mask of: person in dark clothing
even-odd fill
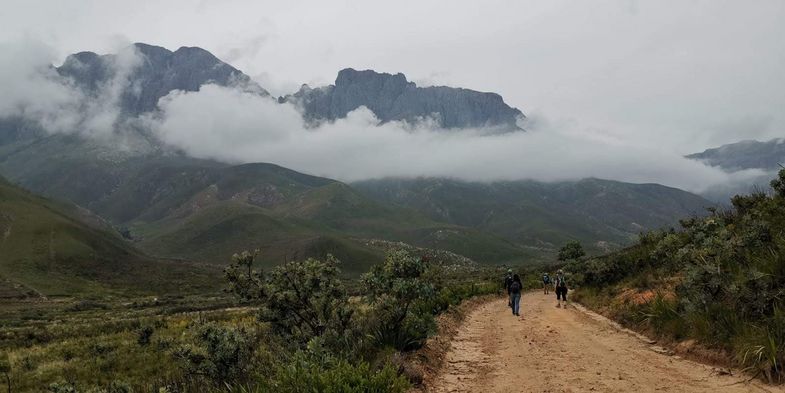
[[[510,297],[512,305],[512,311],[513,315],[520,316],[520,307],[521,293],[523,288],[521,280],[519,276],[515,274],[509,287]]]
[[[510,292],[510,284],[511,284],[513,280],[513,276],[512,269],[508,269],[507,272],[506,277],[505,275],[503,286],[504,284],[504,288],[508,295],[508,306],[512,308],[512,298]]]
[[[562,307],[561,305],[562,299],[564,302],[564,307],[567,308],[567,291],[568,293],[567,281],[563,271],[560,269],[557,273],[556,278],[554,281],[555,290],[557,297],[557,307]]]

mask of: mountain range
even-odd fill
[[[409,179],[376,179],[350,184],[298,172],[269,163],[232,164],[195,158],[164,144],[138,124],[116,131],[107,139],[45,131],[34,119],[12,118],[0,119],[0,174],[27,190],[61,202],[53,202],[13,187],[13,195],[26,195],[45,207],[55,203],[78,207],[103,222],[100,236],[115,248],[103,254],[86,247],[59,266],[83,266],[58,276],[58,268],[28,268],[23,266],[47,266],[41,262],[4,261],[3,275],[46,294],[61,293],[44,283],[71,275],[76,283],[92,270],[98,286],[113,283],[110,272],[128,272],[129,266],[140,267],[132,272],[148,279],[136,280],[144,286],[169,276],[159,271],[176,272],[193,268],[196,274],[226,264],[233,252],[261,248],[263,267],[294,258],[334,254],[342,260],[347,274],[357,274],[384,257],[378,245],[401,241],[419,247],[448,250],[483,263],[531,263],[552,261],[559,246],[569,240],[581,240],[595,253],[624,246],[645,229],[676,225],[677,218],[702,212],[711,202],[687,192],[654,184],[633,184],[596,179],[556,183],[526,181],[481,183],[435,178]],[[278,104],[296,104],[306,122],[332,121],[363,105],[368,108],[383,122],[434,120],[445,130],[486,126],[500,132],[523,132],[519,125],[524,113],[506,104],[498,94],[448,87],[418,87],[403,75],[347,69],[340,71],[334,85],[312,88],[305,86],[296,93],[277,98]],[[100,98],[109,86],[118,88],[118,106],[127,120],[156,111],[158,100],[176,90],[197,91],[206,84],[234,87],[267,98],[270,94],[249,77],[201,48],[181,48],[175,51],[144,44],[134,44],[132,54],[99,55],[86,51],[71,56],[56,70],[61,77],[89,97]],[[38,243],[45,244],[46,230],[32,230]],[[41,228],[52,227],[47,218]]]
[[[701,161],[711,166],[719,167],[727,171],[735,171],[747,169],[752,169],[775,170],[785,163],[785,139],[778,138],[763,142],[751,140],[747,140],[725,145],[715,148],[708,149],[702,152],[689,155],[687,157],[692,159]]]

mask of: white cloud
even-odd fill
[[[41,122],[45,127],[54,131],[62,131],[70,128],[77,122],[79,117],[74,110],[78,105],[81,98],[78,93],[58,80],[56,72],[51,67],[54,52],[49,47],[34,41],[18,41],[13,43],[0,43],[0,64],[4,65],[0,71],[0,84],[3,90],[0,96],[0,117],[21,117],[35,119]]]
[[[141,58],[133,46],[127,46],[114,57],[111,65],[113,78],[100,85],[95,93],[87,93],[75,87],[72,82],[59,76],[53,67],[54,53],[50,47],[36,40],[26,39],[13,42],[0,42],[0,64],[5,65],[0,71],[0,86],[4,86],[0,97],[0,117],[19,117],[38,122],[46,131],[54,133],[77,133],[88,136],[110,135],[114,132],[117,121],[120,120],[120,98],[125,91],[133,91],[129,78],[134,69],[141,64]]]
[[[296,108],[288,104],[279,104],[271,99],[209,84],[195,93],[174,93],[160,100],[162,115],[151,123],[162,140],[195,156],[233,162],[270,162],[301,171],[349,181],[388,176],[442,176],[481,181],[524,179],[551,181],[597,177],[632,182],[656,182],[698,192],[733,179],[759,175],[754,171],[730,175],[722,171],[685,158],[673,150],[637,144],[619,139],[598,136],[598,132],[588,132],[568,122],[545,121],[533,113],[529,132],[488,136],[485,130],[444,131],[431,128],[429,124],[412,125],[395,122],[380,124],[373,113],[363,107],[352,112],[345,118],[313,128],[306,128]]]

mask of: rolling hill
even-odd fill
[[[12,185],[0,177],[0,297],[59,296],[94,294],[154,294],[196,291],[214,291],[218,289],[213,277],[220,276],[220,269],[177,261],[152,258],[135,249],[101,219],[75,206],[44,199]]]
[[[578,239],[597,251],[605,251],[627,244],[643,230],[676,225],[678,217],[703,213],[712,203],[696,195],[680,190],[655,184],[634,184],[597,179],[586,179],[574,182],[545,183],[533,181],[520,181],[481,183],[438,178],[419,178],[415,179],[382,179],[353,183],[354,187],[375,200],[416,210],[435,220],[473,228],[499,236],[518,245],[553,250],[569,240]]]
[[[296,257],[321,256],[329,252],[344,260],[346,271],[361,272],[383,257],[377,250],[364,246],[362,240],[373,238],[404,241],[419,246],[451,250],[485,262],[502,262],[518,258],[524,251],[499,238],[455,225],[436,222],[410,210],[387,206],[370,200],[345,184],[329,179],[306,175],[271,164],[247,164],[236,166],[177,165],[172,167],[158,166],[144,171],[106,198],[93,205],[96,212],[131,228],[131,235],[137,238],[141,248],[155,255],[184,258],[216,264],[226,263],[231,254],[243,249],[262,248],[264,262],[272,264]]]

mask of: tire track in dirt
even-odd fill
[[[585,314],[573,307],[566,309],[555,307],[555,297],[538,293],[529,293],[522,296],[521,319],[512,315],[504,299],[491,301],[475,309],[465,320],[454,340],[439,374],[427,388],[428,392],[440,393],[455,392],[650,392],[785,392],[782,388],[767,386],[757,382],[748,382],[743,375],[721,375],[712,367],[654,351],[649,344],[631,335],[621,332],[608,321]]]

